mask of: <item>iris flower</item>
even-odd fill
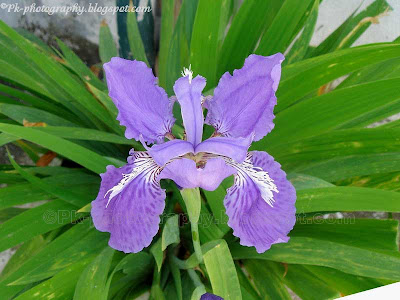
[[[268,57],[249,55],[242,68],[234,71],[232,75],[228,72],[223,75],[214,91],[214,97],[204,97],[202,93],[207,81],[203,76],[193,77],[191,69],[185,69],[173,88],[176,96],[169,98],[164,90],[157,85],[157,79],[143,62],[114,58],[104,65],[110,97],[117,106],[119,123],[126,127],[125,136],[142,142],[148,151],[131,151],[125,166],[118,168],[110,165],[101,176],[101,186],[97,197],[92,203],[91,212],[95,226],[98,230],[111,233],[109,244],[112,248],[126,252],[138,252],[149,245],[158,231],[160,218],[164,208],[166,195],[160,184],[161,179],[171,179],[181,188],[200,188],[211,191],[216,189],[225,178],[234,175],[234,184],[228,189],[224,202],[230,226],[242,245],[255,247],[258,253],[266,251],[274,244],[289,241],[288,234],[295,222],[295,190],[278,163],[264,151],[247,151],[252,142],[260,140],[273,129],[273,110],[277,100],[275,94],[279,83],[284,56],[279,53]],[[170,133],[175,121],[171,108],[176,100],[180,105],[185,133],[185,139],[177,139]],[[211,137],[202,141],[204,123],[214,126],[215,132]],[[207,109],[207,115],[204,121],[203,109]]]
[[[202,295],[200,299],[201,300],[225,300],[221,297],[217,296],[213,294],[207,293],[206,293]]]

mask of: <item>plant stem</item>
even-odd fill
[[[201,198],[199,188],[193,189],[185,189],[181,190],[181,194],[185,204],[189,217],[191,224],[192,239],[195,252],[197,258],[200,264],[203,260],[200,242],[198,227],[198,223],[200,214],[201,206]]]

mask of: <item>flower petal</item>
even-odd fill
[[[161,142],[166,134],[170,131],[175,121],[172,112],[172,106],[165,91],[161,87],[157,86],[157,79],[153,74],[151,69],[147,67],[145,63],[136,60],[132,61],[115,57],[109,62],[103,65],[106,75],[109,94],[118,109],[119,113],[117,118],[126,129],[125,136],[129,139],[133,138],[139,141],[140,133],[143,137],[144,141],[151,143],[156,141]]]
[[[186,140],[193,144],[195,146],[201,142],[202,138],[204,120],[201,102],[202,98],[202,91],[207,83],[204,77],[198,76],[192,79],[188,76],[179,78],[174,84],[174,91],[181,108],[182,117],[186,133]]]
[[[201,300],[224,300],[223,298],[210,293],[206,293],[202,295],[200,299]]]
[[[130,159],[130,163],[120,168],[108,165],[106,173],[101,175],[102,180],[99,193],[97,197],[92,203],[92,208],[91,213],[95,227],[99,230],[112,233],[108,244],[113,248],[127,253],[134,252],[138,252],[150,245],[151,241],[158,231],[160,219],[159,215],[163,212],[164,208],[165,191],[161,188],[157,176],[161,170],[146,152],[135,152],[134,157]]]
[[[240,163],[244,161],[247,155],[247,151],[252,141],[252,136],[249,136],[245,138],[214,137],[206,140],[196,146],[195,150],[195,154],[202,152],[205,152],[225,156],[231,158],[236,162]]]
[[[200,187],[206,190],[212,191],[216,189],[224,179],[236,173],[235,169],[226,165],[223,159],[219,158],[214,158],[208,159],[204,167],[205,168],[196,168],[196,163],[192,159],[182,158],[173,161],[167,164],[159,176],[160,179],[171,179],[179,186],[183,188],[191,188]]]
[[[237,137],[246,137],[255,132],[254,140],[258,141],[273,129],[274,126],[273,121],[274,117],[273,110],[276,103],[275,93],[278,87],[281,71],[281,62],[285,59],[282,54],[278,53],[268,57],[251,54],[245,61],[243,68],[234,71],[232,76],[227,72],[221,78],[214,92],[214,97],[207,100],[206,106],[208,109],[206,123],[215,127],[218,132],[226,136]]]
[[[180,139],[176,139],[161,144],[153,145],[148,151],[149,153],[159,166],[163,166],[171,159],[176,157],[181,156],[187,153],[194,153],[194,149],[192,144],[190,142],[181,140]]]
[[[279,163],[275,162],[273,158],[265,152],[254,151],[249,153],[248,157],[244,163],[240,165],[236,165],[238,172],[236,176],[234,185],[228,189],[224,202],[229,219],[228,224],[233,230],[233,234],[240,238],[240,244],[246,246],[255,246],[258,253],[264,252],[270,248],[272,244],[286,242],[290,239],[287,235],[293,227],[295,223],[295,208],[296,192],[293,186],[286,178],[285,172],[281,170]],[[269,183],[266,176],[269,176],[277,190],[275,192],[273,186],[268,187]],[[273,200],[268,198],[268,190],[273,196]]]

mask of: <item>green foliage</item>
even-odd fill
[[[228,178],[215,191],[185,190],[179,192],[174,183],[166,182],[166,214],[159,233],[148,248],[138,254],[127,254],[115,251],[107,245],[109,234],[97,231],[91,224],[90,203],[98,192],[100,177],[108,164],[123,165],[130,148],[144,149],[139,143],[124,138],[124,129],[116,121],[117,110],[108,95],[106,84],[61,41],[57,40],[58,50],[50,48],[28,33],[15,31],[0,20],[0,145],[13,144],[29,154],[36,162],[53,151],[63,162],[63,166],[20,166],[10,157],[10,165],[0,165],[0,182],[8,185],[0,189],[0,251],[20,246],[0,276],[0,296],[5,299],[134,299],[146,292],[154,299],[197,299],[206,291],[231,299],[291,299],[287,287],[303,299],[329,299],[362,291],[400,280],[400,255],[398,249],[398,221],[391,219],[359,219],[355,212],[400,212],[400,126],[399,120],[377,128],[365,127],[400,111],[400,41],[351,47],[363,32],[391,9],[385,0],[376,0],[362,12],[355,12],[318,47],[309,46],[318,15],[320,0],[245,0],[237,10],[235,0],[162,0],[161,38],[156,69],[160,84],[172,95],[172,87],[182,68],[192,64],[193,71],[207,78],[207,94],[212,94],[220,76],[241,67],[249,53],[268,55],[278,52],[287,53],[277,94],[275,129],[265,138],[254,144],[252,148],[270,152],[281,164],[297,191],[297,222],[291,233],[289,242],[274,245],[261,255],[252,248],[241,246],[228,226],[223,200],[232,179]],[[148,57],[134,12],[127,14],[126,30],[132,57],[147,62]],[[103,64],[119,53],[108,26],[104,22],[100,28],[99,52]],[[321,217],[327,213],[346,213],[343,219]],[[336,88],[332,81],[346,75],[346,79]],[[179,117],[173,133],[183,133]],[[15,206],[34,202],[34,208],[20,208]]]

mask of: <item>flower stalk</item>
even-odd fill
[[[181,194],[185,204],[188,214],[191,225],[192,240],[196,256],[200,264],[203,260],[202,252],[201,248],[198,227],[198,223],[200,215],[201,207],[201,198],[199,188],[194,188],[192,189],[182,189]]]

